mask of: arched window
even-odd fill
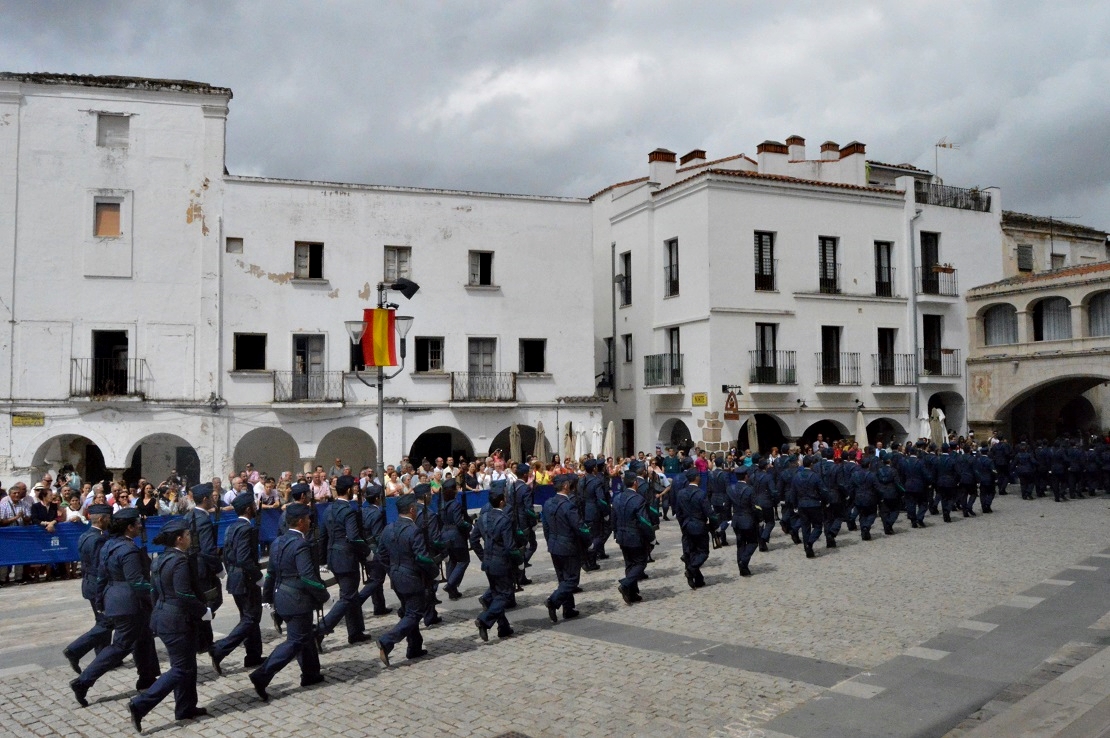
[[[1104,292],[1092,298],[1088,303],[1089,325],[1089,336],[1110,336],[1110,292]]]
[[[1066,298],[1058,297],[1050,297],[1042,300],[1035,305],[1033,313],[1035,341],[1046,341],[1070,339],[1071,335],[1070,304]]]
[[[1018,342],[1017,322],[1016,310],[1012,305],[1000,304],[989,308],[984,312],[985,345],[990,346],[1008,344],[1014,344]]]

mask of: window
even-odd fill
[[[1059,269],[1065,267],[1066,256],[1063,254],[1056,254],[1054,253],[1050,255],[1051,257],[1051,269]]]
[[[1089,301],[1088,308],[1089,336],[1105,336],[1110,335],[1110,292],[1105,292],[1095,296]]]
[[[299,334],[293,336],[293,374],[321,374],[324,370],[325,336],[321,334]]]
[[[235,253],[239,254],[243,253],[244,239],[237,237],[227,237],[225,240],[225,249],[226,253]]]
[[[627,364],[633,361],[633,353],[632,334],[624,334],[622,338],[624,350],[624,360]]]
[[[943,322],[943,316],[934,314],[922,314],[922,368],[925,374],[940,375],[943,367],[942,352]]]
[[[520,346],[519,371],[523,373],[542,373],[546,371],[545,359],[546,347],[546,339],[520,339]]]
[[[679,327],[673,327],[668,329],[667,333],[668,339],[668,353],[673,356],[681,355],[681,335]]]
[[[440,337],[418,337],[415,339],[416,357],[415,372],[442,372],[444,368],[443,360],[444,348],[444,339]]]
[[[1034,271],[1034,265],[1033,246],[1030,244],[1018,244],[1017,249],[1017,265],[1019,271],[1030,272]]]
[[[493,267],[493,252],[481,251],[469,251],[469,286],[494,286],[492,273]]]
[[[761,323],[755,323],[756,335],[756,347],[753,365],[752,379],[753,383],[770,384],[776,383],[777,375],[777,324]]]
[[[1012,344],[1017,343],[1017,319],[1016,310],[1012,305],[1000,304],[991,307],[984,312],[985,346]]]
[[[819,239],[819,292],[829,294],[836,294],[840,292],[839,275],[839,265],[837,261],[837,254],[838,238],[822,236]]]
[[[874,241],[875,265],[875,296],[893,297],[893,270],[891,262],[892,243],[884,241]]]
[[[620,277],[623,277],[619,283],[620,287],[620,306],[627,306],[632,304],[632,257],[631,252],[625,252],[620,255],[621,272]]]
[[[129,127],[129,116],[103,113],[97,115],[97,146],[104,147],[120,147],[124,148],[128,147]]]
[[[411,247],[391,246],[386,246],[384,253],[384,281],[388,283],[394,282],[400,278],[411,279]]]
[[[1050,297],[1039,301],[1034,307],[1033,313],[1034,335],[1034,341],[1046,341],[1071,339],[1071,313],[1069,300],[1062,297]]]
[[[118,202],[108,202],[96,201],[95,206],[94,229],[94,236],[101,238],[118,238],[122,235],[120,214],[122,205]]]
[[[323,270],[322,266],[324,245],[320,243],[296,242],[295,247],[295,263],[294,278],[299,279],[323,279]]]
[[[762,232],[756,231],[754,237],[754,257],[755,291],[773,291],[777,290],[776,279],[776,262],[774,258],[774,234],[769,232]]]
[[[665,254],[666,264],[664,270],[664,275],[665,285],[664,294],[666,297],[677,296],[679,293],[679,262],[678,239],[672,239],[665,242]]]
[[[234,348],[233,371],[260,371],[266,369],[266,356],[267,334],[234,333]]]
[[[468,355],[469,373],[474,374],[490,374],[496,370],[496,354],[497,338],[469,338],[468,343]]]

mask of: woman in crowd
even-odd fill
[[[143,517],[151,517],[159,515],[158,504],[158,499],[153,484],[148,482],[143,485],[140,499],[136,502],[135,506]]]
[[[400,496],[405,491],[405,487],[396,470],[391,471],[385,485],[386,495],[392,497]]]

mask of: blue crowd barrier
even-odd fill
[[[58,523],[52,535],[39,526],[11,526],[0,529],[0,566],[67,563],[80,560],[77,543],[89,525],[80,523]],[[163,547],[153,543],[163,526],[170,520],[170,516],[153,516],[145,519],[145,528],[139,544],[150,554],[162,552]],[[259,522],[259,542],[267,545],[277,539],[281,514],[281,510],[268,509],[262,510]],[[482,509],[488,502],[488,491],[466,493],[466,503],[469,510]],[[238,517],[232,513],[220,513],[218,520],[218,545],[222,545],[227,529]],[[538,485],[534,489],[534,503],[540,505],[554,494],[554,486]],[[385,501],[386,521],[391,522],[397,519],[396,498],[388,496]],[[317,520],[322,520],[330,503],[321,503],[316,506]],[[433,512],[437,511],[439,500],[435,496],[430,506]]]

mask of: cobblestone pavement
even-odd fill
[[[270,704],[257,701],[237,652],[225,662],[225,676],[218,679],[203,657],[199,666],[199,697],[213,715],[197,722],[175,723],[169,699],[144,719],[147,736],[495,736],[516,731],[532,738],[571,736],[759,736],[765,723],[844,684],[853,677],[885,663],[1104,548],[1110,497],[1056,504],[1047,499],[1027,503],[1013,495],[998,498],[993,515],[944,524],[935,516],[923,532],[899,522],[897,535],[866,542],[845,531],[836,550],[820,549],[811,561],[776,530],[770,553],[756,553],[751,579],[737,577],[734,545],[713,552],[704,570],[709,587],[691,592],[682,574],[677,524],[664,521],[642,604],[627,608],[615,590],[620,553],[612,542],[602,571],[584,575],[579,620],[551,625],[541,602],[554,587],[554,575],[542,545],[529,572],[533,580],[509,615],[518,636],[482,644],[473,625],[484,580],[474,561],[462,588],[466,598],[440,606],[445,622],[425,631],[426,658],[409,662],[396,650],[393,668],[384,670],[371,643],[348,647],[341,630],[329,637],[321,660],[327,683],[303,690],[294,664],[272,683]],[[60,656],[61,647],[87,626],[90,616],[75,581],[0,589],[4,639],[0,652],[0,736],[112,736],[131,733],[125,706],[136,676],[130,663],[104,677],[89,693],[90,707],[79,708],[66,685],[73,675]],[[234,623],[230,602],[217,615],[215,630],[226,632]],[[377,636],[395,620],[367,617],[367,628]],[[267,621],[262,629],[267,653],[279,638]]]

